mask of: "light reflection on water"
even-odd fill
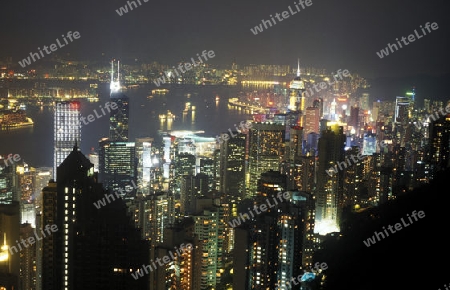
[[[238,89],[214,86],[197,87],[193,86],[173,87],[166,96],[156,95],[152,98],[147,98],[152,87],[142,87],[124,92],[130,98],[129,136],[131,141],[139,137],[156,136],[159,130],[204,130],[204,137],[214,137],[243,120],[247,120],[250,116],[248,111],[228,106],[227,100],[237,95]],[[31,166],[35,167],[52,166],[53,162],[53,107],[43,107],[30,103],[27,107],[27,115],[32,118],[35,123],[33,127],[29,127],[0,131],[0,154],[18,153]],[[108,116],[102,116],[91,123],[82,126],[82,138],[80,147],[83,153],[87,155],[93,148],[97,148],[99,139],[108,136],[109,132]],[[82,106],[81,115],[86,117],[108,101],[109,97],[108,84],[100,86],[99,102],[93,103],[84,99],[80,100]],[[175,118],[161,121],[160,114],[167,114],[167,110],[174,114]],[[186,102],[190,102],[190,108],[186,111]]]

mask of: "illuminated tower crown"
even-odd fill
[[[121,92],[120,75],[120,63],[121,62],[117,61],[118,70],[117,68],[117,78],[118,79],[114,80],[114,61],[111,61],[111,73],[110,90],[110,94]]]

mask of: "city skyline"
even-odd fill
[[[400,2],[344,0],[332,3],[315,0],[208,2],[204,0],[177,3],[160,0],[130,0],[59,2],[44,1],[28,3],[10,1],[2,6],[7,12],[0,20],[0,32],[4,45],[0,47],[0,290],[122,290],[239,290],[440,289],[447,286],[445,266],[432,264],[437,256],[445,261],[450,252],[436,227],[448,221],[445,183],[450,175],[450,97],[448,90],[450,52],[450,21],[445,0]]]

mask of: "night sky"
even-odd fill
[[[61,54],[71,53],[74,59],[97,60],[105,53],[104,58],[130,59],[135,57],[143,61],[156,61],[173,64],[182,59],[189,59],[204,50],[214,50],[216,57],[209,62],[219,65],[230,65],[234,59],[238,64],[295,64],[298,56],[303,66],[313,66],[330,70],[347,69],[367,77],[382,77],[448,73],[450,20],[448,16],[448,1],[443,0],[373,1],[350,0],[330,1],[312,0],[312,5],[256,35],[249,31],[264,19],[268,20],[270,14],[280,13],[295,5],[293,1],[244,0],[216,1],[196,0],[190,1],[140,0],[142,5],[119,17],[115,10],[127,4],[126,0],[33,1],[15,0],[2,2],[0,22],[0,34],[2,38],[0,49],[0,59],[12,56],[15,63],[44,45],[49,45],[68,31],[79,31],[81,38],[54,53]],[[382,59],[377,56],[376,52],[395,42],[396,37],[408,36],[427,22],[437,22],[439,28]]]

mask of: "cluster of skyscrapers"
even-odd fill
[[[305,97],[305,84],[298,69],[297,75],[289,85],[285,110],[268,115],[262,120],[255,116],[248,130],[236,131],[219,143],[216,139],[198,136],[188,131],[163,132],[159,135],[129,140],[129,98],[120,91],[119,69],[116,80],[111,72],[111,99],[118,107],[109,114],[109,135],[99,141],[98,150],[85,156],[79,149],[82,139],[80,120],[80,103],[75,101],[61,102],[56,105],[54,119],[54,168],[31,168],[24,164],[0,165],[0,226],[3,234],[0,258],[0,289],[181,289],[185,290],[228,289],[275,289],[275,285],[284,285],[310,268],[314,261],[314,253],[328,235],[338,232],[343,212],[363,210],[395,198],[420,184],[429,182],[437,171],[449,166],[450,114],[430,114],[444,107],[444,103],[425,100],[425,108],[419,109],[415,99],[415,90],[391,102],[374,102],[370,108],[367,93],[357,96]],[[25,239],[33,235],[33,231],[54,223],[60,230],[13,256],[9,250],[16,240]],[[167,262],[154,268],[141,278],[135,280],[131,274],[153,261],[167,257],[170,253],[173,257]],[[262,212],[249,215],[251,210],[272,200],[284,192],[289,192],[289,198]],[[122,198],[113,200],[100,208],[93,205],[118,192]],[[177,253],[173,250],[183,244],[193,244],[192,251]],[[247,215],[235,228],[230,222]],[[355,162],[347,162],[359,153],[364,157]],[[33,184],[31,191],[25,184]]]

